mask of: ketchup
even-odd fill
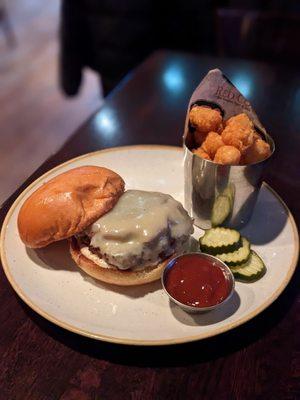
[[[189,254],[182,256],[174,261],[174,263],[167,273],[165,280],[165,286],[170,295],[181,303],[191,306],[198,307],[207,307],[215,305],[226,299],[230,291],[230,283],[224,272],[217,262],[209,258],[205,258],[200,255],[194,254]]]

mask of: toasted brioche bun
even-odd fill
[[[77,242],[76,238],[70,238],[70,252],[73,259],[78,266],[89,275],[98,280],[111,284],[122,286],[130,286],[146,284],[160,279],[162,273],[167,263],[173,256],[168,258],[154,267],[148,267],[144,269],[136,271],[126,270],[121,270],[113,266],[110,268],[105,268],[98,265],[83,255]]]
[[[81,166],[83,167],[74,168],[55,177],[40,187],[25,201],[20,210],[18,217],[18,228],[21,240],[29,247],[34,248],[38,248],[43,247],[53,242],[68,238],[81,232],[99,218],[112,209],[124,191],[124,181],[119,175],[109,169],[93,166]]]

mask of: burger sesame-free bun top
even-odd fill
[[[84,166],[72,169],[57,176],[44,184],[26,199],[19,212],[18,219],[18,228],[21,240],[29,247],[34,248],[38,248],[43,247],[53,242],[68,238],[81,232],[99,218],[113,208],[121,195],[123,194],[125,185],[123,179],[116,173],[106,168],[91,166]]]

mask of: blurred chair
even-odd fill
[[[61,87],[67,95],[75,95],[79,90],[83,68],[87,66],[98,72],[101,76],[105,95],[109,92],[121,79],[130,70],[140,63],[154,50],[158,48],[164,48],[203,52],[211,52],[214,41],[212,37],[213,25],[213,0],[175,0],[169,1],[151,0],[63,0],[61,11],[60,44],[60,71]]]
[[[62,0],[60,38],[61,43],[60,66],[61,85],[66,95],[74,95],[78,92],[84,67],[89,67],[101,74],[104,93],[107,94],[128,71],[149,54],[153,47],[154,36],[152,26],[151,0],[130,0],[126,1],[108,0]]]
[[[267,12],[243,10],[217,9],[216,14],[217,47],[218,55],[223,56],[247,58],[272,62],[300,64],[300,47],[298,44],[300,40],[300,15],[274,12]]]

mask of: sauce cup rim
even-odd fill
[[[192,313],[201,312],[205,312],[213,310],[223,305],[231,298],[235,290],[235,280],[232,272],[230,269],[223,261],[216,257],[207,253],[193,252],[190,252],[178,255],[170,259],[166,265],[163,272],[161,276],[161,281],[164,292],[168,295],[169,299],[175,303],[184,310],[188,312],[194,312]],[[229,277],[231,287],[229,292],[226,298],[221,302],[211,306],[205,307],[190,306],[181,302],[172,296],[168,291],[165,285],[165,280],[168,272],[174,265],[176,260],[189,255],[195,255],[206,258],[209,258],[217,262],[226,273]]]

